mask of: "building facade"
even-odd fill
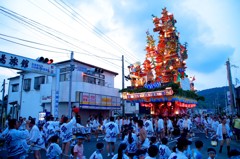
[[[95,116],[99,118],[112,115],[113,111],[120,109],[120,98],[119,89],[114,88],[114,78],[118,73],[108,70],[96,67],[96,66],[82,62],[77,60],[73,60],[72,72],[70,66],[71,60],[61,62],[54,64],[59,71],[59,78],[34,73],[24,72],[20,72],[18,77],[9,78],[8,101],[8,111],[12,116],[16,118],[20,116],[25,117],[31,116],[35,118],[39,118],[39,113],[45,110],[52,113],[56,117],[60,117],[63,115],[68,115],[69,105],[79,107],[82,121],[84,124],[90,115]],[[70,73],[72,73],[71,92],[70,91]],[[71,94],[71,100],[69,96],[69,91]],[[55,95],[57,91],[59,95]]]

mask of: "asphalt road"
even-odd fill
[[[208,148],[211,147],[210,139],[206,139],[204,134],[202,133],[196,133],[195,137],[193,138],[193,142],[191,146],[191,148],[195,148],[194,142],[197,140],[201,140],[204,144],[203,148],[201,151],[203,155],[203,159],[207,159],[208,156],[207,151]],[[96,139],[93,135],[90,142],[84,142],[84,154],[86,157],[88,159],[95,150],[95,146],[97,142]],[[214,148],[216,149],[217,153],[217,158],[220,159],[227,159],[227,150],[226,145],[224,145],[223,150],[223,151],[220,155],[218,152],[219,148],[219,144],[217,147],[212,147]],[[240,148],[240,142],[235,142],[237,141],[233,140],[231,142],[231,149],[233,149]],[[176,136],[174,139],[175,140],[169,141],[169,145],[168,143],[170,149],[176,144],[177,138]],[[6,151],[0,151],[0,156],[2,156],[2,158],[6,158],[7,155]],[[109,159],[112,157],[107,157],[107,153],[105,149],[103,153],[103,158],[105,159]],[[117,153],[117,149],[119,144],[120,144],[121,140],[119,140],[114,144],[116,145],[115,152],[116,153]],[[44,149],[41,151],[42,157],[42,159],[44,159],[46,158]],[[101,134],[100,139],[98,142],[103,142],[105,145],[105,141],[103,139],[103,135],[102,136]],[[34,158],[32,153],[31,152],[27,158],[29,159],[33,159]]]

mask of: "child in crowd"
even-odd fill
[[[123,143],[122,142],[119,146],[118,151],[118,153],[114,155],[112,159],[129,159],[129,158],[125,153],[127,149],[127,144]]]
[[[103,147],[104,149],[104,144],[102,143],[97,143],[96,145],[96,149],[97,149],[90,157],[90,159],[103,159],[102,155]]]
[[[213,148],[208,148],[207,153],[208,151],[208,157],[209,155],[208,159],[217,159],[215,158],[216,156],[216,150]]]
[[[61,154],[62,154],[62,150],[60,146],[58,145],[59,141],[59,137],[57,135],[53,135],[55,136],[52,136],[50,140],[51,142],[51,143],[47,150],[46,155],[48,158],[49,159],[59,159]]]
[[[158,154],[158,149],[156,145],[151,145],[148,149],[148,156],[144,159],[156,159],[156,157]]]
[[[163,143],[159,146],[159,159],[168,159],[169,155],[170,157],[171,151],[167,145],[168,141],[168,139],[166,138],[162,138],[161,142]]]
[[[86,137],[81,136],[83,135],[79,135],[76,137],[78,140],[78,141],[76,145],[75,145],[73,150],[74,154],[74,159],[83,159],[84,158],[83,153],[84,151],[83,142],[85,138]]]
[[[200,152],[203,146],[203,142],[199,140],[198,139],[195,143],[195,147],[196,147],[193,151],[193,158],[196,159],[202,159],[202,155],[201,152]]]

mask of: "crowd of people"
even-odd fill
[[[220,156],[223,152],[224,143],[226,143],[227,154],[229,158],[240,157],[240,152],[236,149],[231,149],[230,144],[233,137],[240,142],[240,116],[235,116],[232,118],[227,116],[207,115],[203,114],[194,116],[184,115],[176,117],[146,116],[142,118],[134,117],[107,117],[100,121],[95,117],[90,116],[85,125],[81,124],[81,122],[78,118],[78,114],[72,111],[72,119],[64,116],[59,120],[54,120],[54,117],[50,115],[46,116],[44,121],[38,122],[34,119],[30,117],[28,119],[20,117],[19,120],[8,118],[6,128],[0,135],[0,137],[5,139],[9,159],[25,159],[29,152],[33,152],[35,159],[47,158],[51,159],[66,158],[85,159],[83,141],[92,141],[91,136],[95,135],[97,142],[95,150],[90,157],[90,159],[103,159],[102,154],[106,149],[108,157],[114,159],[199,159],[203,159],[202,150],[204,143],[199,140],[193,141],[194,132],[200,132],[205,133],[205,137],[213,141],[218,141],[220,144],[218,152],[214,147],[207,148],[208,159],[215,159],[217,152]],[[169,141],[176,141],[176,145],[172,149],[168,145]],[[106,143],[100,141],[98,134],[104,134],[104,139]],[[115,148],[117,140],[120,140],[120,144],[117,149],[117,154],[115,154]],[[46,150],[46,157],[41,155],[40,150]]]

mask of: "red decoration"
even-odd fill
[[[167,102],[167,106],[171,106],[173,104],[171,102]]]
[[[79,113],[79,107],[75,107],[71,109],[73,110],[72,111],[76,113],[76,114]]]

